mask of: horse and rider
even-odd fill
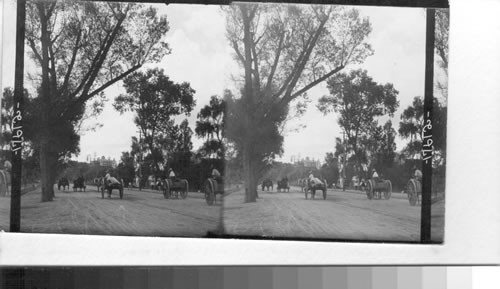
[[[107,190],[108,192],[108,198],[111,198],[111,194],[113,189],[117,189],[118,190],[120,194],[120,198],[124,197],[123,196],[123,181],[111,176],[110,170],[106,170],[106,174],[105,175],[101,180],[101,181],[98,185],[98,190],[100,189],[102,193],[102,197],[104,198],[104,191]]]

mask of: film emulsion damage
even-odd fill
[[[26,6],[24,84],[4,87],[2,99],[2,171],[0,175],[2,220],[8,217],[10,198],[19,197],[20,209],[13,207],[10,215],[18,218],[20,232],[138,236],[217,237],[441,243],[444,237],[448,47],[448,9],[437,9],[299,4],[235,3],[227,6],[143,3],[27,1]],[[15,152],[23,163],[18,185],[8,183],[10,153]],[[23,100],[22,116],[17,113],[14,99]],[[2,229],[8,230],[8,222],[1,222]]]

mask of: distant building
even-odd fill
[[[110,157],[106,158],[105,156],[102,156],[99,158],[90,159],[88,156],[87,160],[91,160],[88,162],[92,165],[98,165],[104,167],[110,167],[115,168],[117,167],[117,163],[115,159],[111,159]]]
[[[299,155],[297,156],[292,156],[291,159],[291,163],[295,165],[302,165],[307,168],[316,169],[320,169],[322,164],[320,160],[317,160],[313,158],[311,159],[310,157],[306,156],[305,158],[301,158],[301,156]]]

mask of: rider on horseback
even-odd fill
[[[213,179],[215,179],[218,183],[222,183],[222,178],[220,172],[213,166],[215,165],[211,165],[211,170],[212,170],[211,174]]]
[[[373,168],[372,171],[372,178],[375,182],[379,182],[380,180],[379,176],[375,168]]]
[[[114,184],[122,184],[118,180],[110,175],[110,171],[108,169],[104,178],[104,180],[106,185],[109,186],[113,185]]]
[[[314,176],[312,171],[308,172],[310,173],[309,176],[308,180],[311,186],[322,184],[322,181],[318,178],[317,178]]]
[[[422,180],[422,172],[415,166],[413,166],[414,176],[414,178],[421,182]]]
[[[172,168],[169,168],[168,173],[169,180],[170,179],[173,181],[171,182],[176,182],[178,180],[174,171]]]
[[[7,159],[2,159],[1,166],[2,164],[2,168],[0,168],[1,169],[2,169],[10,173],[12,169],[12,165],[10,161]]]

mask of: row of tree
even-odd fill
[[[274,158],[283,152],[283,128],[291,115],[299,115],[304,112],[308,91],[326,80],[331,95],[321,99],[319,107],[325,114],[333,110],[341,115],[339,122],[347,137],[344,147],[353,155],[359,165],[366,161],[363,151],[364,141],[389,139],[384,146],[370,150],[383,155],[391,151],[390,137],[393,133],[392,124],[378,125],[374,119],[381,115],[392,115],[398,106],[397,91],[389,84],[382,85],[375,83],[362,69],[347,73],[341,72],[354,64],[360,64],[374,52],[366,40],[371,31],[370,19],[361,17],[357,9],[330,5],[313,5],[303,6],[248,3],[225,6],[227,38],[242,69],[241,87],[237,97],[226,91],[222,98],[213,96],[208,108],[200,110],[195,133],[207,140],[200,152],[206,156],[239,160],[243,167],[247,202],[255,201],[257,196],[257,183]],[[83,120],[102,111],[105,98],[104,89],[122,80],[127,93],[116,98],[114,105],[119,112],[134,111],[136,115],[135,122],[141,133],[139,140],[133,140],[132,148],[121,164],[131,163],[131,158],[146,164],[154,173],[162,170],[161,164],[169,166],[177,162],[168,159],[192,160],[192,131],[186,121],[176,125],[174,116],[190,114],[195,104],[194,91],[188,83],[174,83],[159,69],[137,72],[146,63],[156,63],[171,52],[163,37],[170,29],[167,18],[158,14],[156,9],[137,3],[31,1],[27,3],[26,40],[35,69],[28,74],[34,85],[34,98],[25,93],[26,107],[24,118],[26,147],[25,153],[33,157],[35,165],[39,165],[42,188],[42,201],[51,201],[54,195],[53,186],[58,171],[53,169],[70,156],[79,152],[79,132]],[[447,39],[436,41],[442,67],[447,67]],[[370,109],[369,115],[350,114],[354,109]],[[379,142],[373,141],[369,146],[380,146]],[[447,20],[437,26],[446,28]],[[447,38],[446,32],[438,34]]]
[[[32,178],[41,178],[42,188],[42,201],[50,201],[54,197],[53,184],[71,156],[79,153],[79,141],[83,120],[101,113],[106,99],[105,89],[122,80],[127,93],[116,97],[114,105],[119,112],[132,111],[136,113],[135,122],[140,131],[141,138],[132,140],[132,151],[123,154],[119,167],[122,173],[131,172],[130,168],[122,169],[133,163],[137,167],[137,159],[143,166],[145,173],[159,174],[167,161],[181,170],[193,158],[191,137],[193,133],[186,120],[176,125],[174,117],[182,114],[189,115],[195,105],[193,97],[195,92],[188,83],[174,83],[160,69],[152,69],[145,72],[137,72],[146,63],[157,62],[170,53],[170,48],[163,38],[170,28],[166,17],[158,15],[157,10],[145,5],[134,3],[103,3],[83,2],[31,1],[27,4],[26,41],[34,68],[27,73],[34,87],[34,96],[25,91],[24,132],[24,172],[34,173]],[[200,112],[195,134],[208,139],[199,154],[209,157],[222,156],[221,112],[225,109],[219,98],[213,97],[209,105]],[[12,110],[12,89],[4,91],[2,126],[9,125],[8,112]],[[3,127],[2,154],[7,156],[10,129]],[[34,168],[28,168],[27,163],[32,164]]]
[[[358,10],[337,6],[290,6],[251,4],[230,5],[225,9],[226,15],[227,38],[234,51],[235,60],[240,64],[242,71],[240,96],[228,105],[226,136],[235,149],[243,165],[243,176],[246,188],[245,202],[254,202],[257,197],[257,183],[264,175],[275,157],[283,152],[283,128],[291,115],[304,113],[308,90],[326,81],[330,94],[319,100],[318,108],[325,114],[335,112],[338,116],[338,122],[344,133],[344,138],[338,138],[335,155],[340,158],[336,161],[344,166],[350,163],[358,174],[370,167],[391,169],[396,155],[395,130],[390,120],[381,125],[377,121],[383,116],[392,117],[399,106],[398,91],[390,84],[378,84],[363,70],[355,70],[345,73],[341,72],[354,64],[360,64],[374,52],[366,40],[371,31],[370,19],[360,17]],[[414,102],[403,114],[399,132],[403,138],[411,138],[404,151],[407,158],[414,158],[421,152],[421,139],[420,134],[423,122],[422,97],[416,97]],[[436,98],[434,104],[434,120],[435,154],[439,171],[444,172],[446,132],[446,106]],[[448,24],[448,11],[440,9],[437,13],[436,53],[439,57],[439,65],[447,76]],[[446,81],[437,81],[437,88],[446,95]]]
[[[134,121],[140,133],[140,138],[133,137],[130,152],[123,152],[119,166],[128,168],[120,171],[127,172],[126,179],[133,179],[138,176],[142,177],[141,184],[143,184],[149,176],[164,177],[168,174],[168,169],[173,169],[177,175],[190,179],[200,179],[201,170],[206,172],[210,168],[198,167],[203,159],[213,159],[212,163],[216,163],[218,169],[222,170],[223,145],[224,131],[225,101],[217,96],[212,96],[209,103],[198,112],[194,133],[199,137],[205,139],[203,146],[194,152],[192,141],[193,132],[186,118],[180,124],[176,124],[176,118],[190,115],[196,103],[194,98],[195,90],[190,87],[189,83],[175,83],[159,69],[150,69],[145,72],[136,72],[127,77],[123,81],[126,93],[115,98],[114,106],[116,110],[122,113],[130,111],[135,114]],[[210,174],[206,174],[202,177],[206,177]]]

